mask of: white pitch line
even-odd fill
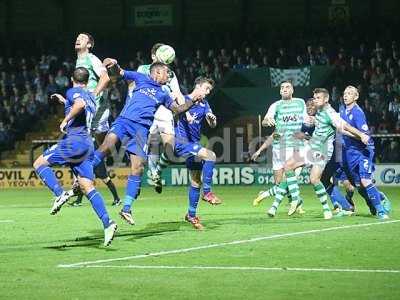
[[[12,220],[0,220],[0,223],[13,223],[16,221]]]
[[[111,265],[89,265],[85,268],[108,268],[131,269],[167,269],[206,270],[220,270],[255,271],[281,271],[304,272],[344,272],[367,273],[399,273],[400,275],[400,270],[384,269],[354,269],[332,268],[309,268],[287,267],[251,267],[229,266],[177,266],[147,265],[127,265],[123,266]]]
[[[367,223],[332,227],[320,229],[316,229],[304,231],[281,234],[277,234],[269,236],[259,237],[243,240],[239,240],[206,245],[199,246],[195,247],[163,251],[152,253],[142,254],[131,256],[116,258],[98,260],[92,261],[80,262],[72,264],[59,264],[58,267],[64,268],[83,267],[96,264],[112,262],[117,261],[123,261],[150,257],[184,253],[201,250],[239,244],[251,243],[265,240],[269,240],[287,237],[297,236],[316,233],[339,230],[353,228],[357,228],[377,225],[381,225],[395,223],[400,222],[400,220],[391,220],[391,221]]]

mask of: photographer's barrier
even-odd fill
[[[212,182],[216,185],[264,185],[273,183],[273,173],[271,168],[263,167],[259,165],[233,164],[217,165]],[[0,189],[7,188],[40,188],[44,186],[33,169],[27,168],[23,169],[0,169]],[[377,185],[394,186],[400,186],[400,164],[390,164],[386,165],[376,165],[375,180]],[[189,184],[189,172],[184,165],[179,165],[165,169],[163,173],[163,184],[167,186],[185,186]],[[117,187],[125,187],[130,168],[109,168],[109,174],[113,181]],[[69,168],[57,168],[54,173],[63,186],[70,187],[73,182],[73,175]],[[304,168],[299,177],[300,183],[309,183],[309,168]],[[151,180],[149,176],[149,172],[146,168],[143,178],[143,186],[151,185]],[[97,179],[97,184],[102,185],[101,181]]]

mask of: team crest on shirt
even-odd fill
[[[193,123],[200,124],[201,120],[198,119],[199,116],[197,112],[193,112],[195,113],[191,113],[191,117],[192,116],[194,120],[193,119]]]
[[[79,93],[74,93],[72,98],[75,99],[81,96],[81,94]]]
[[[353,115],[351,113],[349,116],[350,121],[351,120],[353,119]]]

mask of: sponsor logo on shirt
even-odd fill
[[[152,88],[142,88],[138,91],[141,93],[147,96],[153,100],[157,103],[159,103],[159,102],[156,97],[157,91],[156,89]]]
[[[291,116],[283,116],[282,118],[283,122],[291,122],[289,121],[297,122],[298,120],[298,116],[294,115],[289,115]]]

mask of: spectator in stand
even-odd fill
[[[390,125],[387,115],[386,111],[383,111],[382,118],[378,126],[377,131],[378,134],[387,134],[389,129]]]
[[[233,65],[233,69],[245,69],[246,67],[247,66],[243,63],[242,58],[240,55],[237,59],[236,63]]]
[[[342,102],[341,101],[341,95],[337,87],[335,86],[333,86],[331,92],[331,96],[330,94],[332,105],[333,107],[338,108]]]
[[[400,161],[400,149],[399,144],[397,141],[391,140],[387,147],[384,147],[384,151],[382,160],[385,162],[390,163],[395,163]]]
[[[363,43],[359,45],[359,48],[357,52],[356,51],[356,55],[361,61],[365,61],[369,58],[369,54],[364,43]]]
[[[207,58],[204,60],[207,62],[212,62],[215,57],[215,54],[213,49],[209,49],[208,51]]]
[[[280,60],[280,62],[283,68],[286,68],[290,66],[290,61],[288,56],[284,48],[279,48],[278,52],[278,56],[277,56]],[[250,63],[251,65],[251,62]]]
[[[317,53],[316,61],[318,65],[329,65],[329,58],[327,54],[324,46],[319,46]]]
[[[368,121],[371,132],[372,133],[374,133],[376,130],[378,123],[378,118],[375,110],[373,106],[369,104],[369,100],[365,100],[365,110],[366,118]]]
[[[0,151],[3,151],[7,149],[10,141],[8,130],[5,127],[2,121],[0,121]]]
[[[47,78],[48,78],[48,83],[45,90],[45,94],[47,95],[47,99],[50,99],[50,97],[52,94],[59,93],[59,88],[57,84],[55,83],[54,76],[51,74],[49,74]],[[50,113],[56,113],[58,105],[59,104],[55,101],[49,101],[48,100]]]
[[[39,69],[43,74],[47,74],[49,70],[50,66],[49,60],[47,56],[46,55],[42,55],[38,65]]]
[[[219,66],[215,66],[217,67],[214,67],[214,71],[212,77],[214,80],[214,81],[218,82],[221,81],[222,77],[222,74],[220,70]]]
[[[274,67],[279,68],[283,68],[282,64],[281,63],[281,59],[282,58],[278,57],[275,59],[275,63]]]
[[[180,89],[182,93],[183,95],[184,93],[184,95],[189,93],[190,88],[189,88],[190,86],[186,77],[185,76],[181,82],[180,80]]]
[[[6,68],[5,70],[9,73],[15,73],[17,70],[17,66],[16,68],[15,62],[13,57],[9,57],[7,60]]]
[[[222,48],[220,51],[220,55],[218,56],[218,60],[222,65],[224,67],[229,68],[230,64],[230,61],[231,57],[227,55],[226,49]]]
[[[362,72],[363,72],[364,68],[364,64],[362,59],[358,58],[357,60],[356,67],[357,71]]]
[[[239,52],[236,48],[232,50],[231,62],[236,62],[238,57],[239,57]]]
[[[200,62],[204,61],[204,59],[202,51],[200,49],[196,49],[194,59],[193,57],[193,62],[198,65],[200,64]]]
[[[243,63],[247,65],[251,64],[250,63],[250,59],[252,56],[251,52],[251,48],[247,46],[246,48],[245,46],[244,52]]]
[[[258,68],[258,64],[256,62],[254,58],[250,58],[250,62],[248,66],[246,67],[249,69],[254,69]]]
[[[70,83],[68,77],[64,75],[64,71],[63,69],[59,69],[55,78],[55,83],[56,83],[61,94],[65,94],[64,93],[68,87]]]
[[[33,119],[37,112],[37,105],[34,99],[34,96],[31,92],[29,95],[29,99],[26,105],[27,113],[28,111],[29,116]]]
[[[398,95],[400,95],[400,85],[399,78],[397,77],[395,77],[393,81],[393,85],[392,88],[394,93]]]
[[[261,64],[260,67],[264,67],[265,68],[270,66],[269,63],[268,56],[264,55],[262,58]]]
[[[145,58],[144,60],[143,55],[141,51],[137,51],[136,54],[135,63],[135,67],[137,67],[133,70],[136,70],[139,65],[143,65],[145,62]]]
[[[260,46],[257,49],[257,51],[255,57],[256,62],[261,65],[262,63],[263,57],[266,56],[266,49],[264,47]]]
[[[386,74],[383,72],[381,67],[379,66],[377,66],[376,69],[376,75],[377,83],[379,87],[379,89],[383,89],[384,84],[386,79]]]
[[[6,71],[5,70],[5,66],[4,57],[2,56],[0,56],[0,72]]]
[[[312,46],[310,45],[308,45],[306,49],[305,59],[304,60],[306,65],[310,65],[312,66],[317,64],[317,61],[315,52]]]
[[[400,99],[399,95],[395,95],[393,98],[393,100],[389,102],[388,109],[392,116],[395,120],[400,120]]]
[[[46,105],[47,107],[48,101],[46,100],[48,100],[47,96],[44,91],[41,87],[37,89],[35,95],[35,100],[38,104],[40,106],[44,108]]]
[[[342,52],[339,52],[337,57],[335,61],[334,60],[334,65],[339,68],[344,66],[345,68],[346,64],[346,61],[344,53],[344,51],[340,51]]]
[[[109,90],[108,97],[109,95],[110,102],[116,106],[119,110],[122,109],[123,105],[122,96],[120,91],[118,88],[116,83],[112,83],[111,87]]]

